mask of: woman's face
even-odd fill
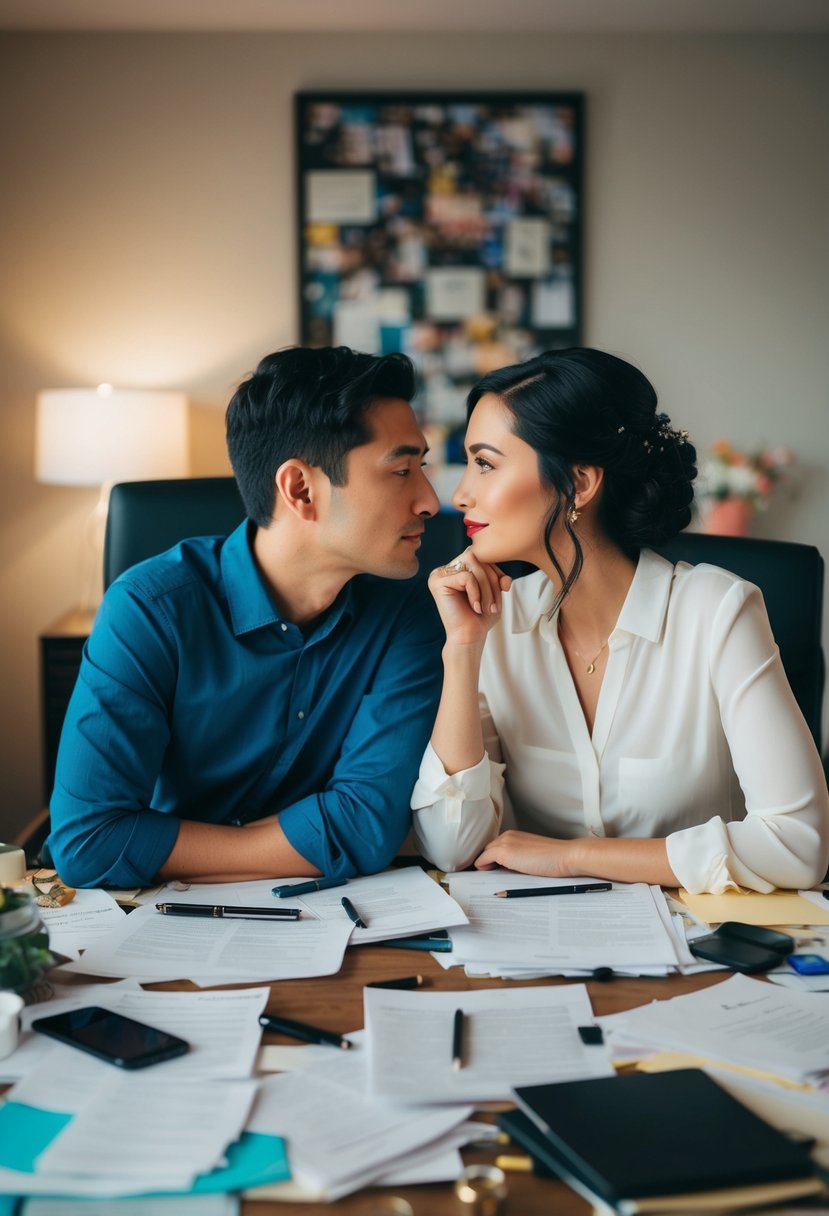
[[[452,498],[453,505],[463,512],[466,529],[475,555],[483,562],[525,560],[537,565],[544,553],[543,530],[556,496],[554,490],[541,482],[536,451],[512,431],[512,414],[495,394],[485,394],[476,404],[469,420],[466,435],[467,470]]]

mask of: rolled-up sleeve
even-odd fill
[[[505,792],[500,744],[484,696],[479,699],[484,733],[485,753],[480,762],[471,768],[448,775],[430,742],[423,756],[417,781],[411,799],[414,838],[421,852],[441,870],[450,871],[466,868],[498,833],[503,819]]]
[[[719,892],[738,886],[767,893],[774,888],[806,888],[822,880],[829,864],[829,794],[819,755],[786,678],[759,590],[748,583],[735,582],[724,597],[713,622],[710,647],[710,673],[735,771],[745,798],[746,818],[729,823],[717,817],[667,836],[669,863],[683,886],[691,892]]]

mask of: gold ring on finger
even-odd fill
[[[469,568],[461,558],[455,561],[440,567],[436,572],[439,576],[444,577],[463,572],[469,572]]]

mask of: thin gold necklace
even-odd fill
[[[602,644],[590,661],[576,648],[574,640],[571,641],[573,651],[586,665],[586,674],[590,675],[594,674],[596,661],[608,645],[609,637]],[[561,632],[561,628],[565,623],[562,617],[559,615],[559,632]]]

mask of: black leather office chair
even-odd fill
[[[234,477],[208,477],[202,478],[126,482],[115,484],[111,490],[104,543],[103,580],[105,589],[126,569],[173,546],[186,537],[205,535],[225,535],[235,529],[245,516],[245,511]]]

